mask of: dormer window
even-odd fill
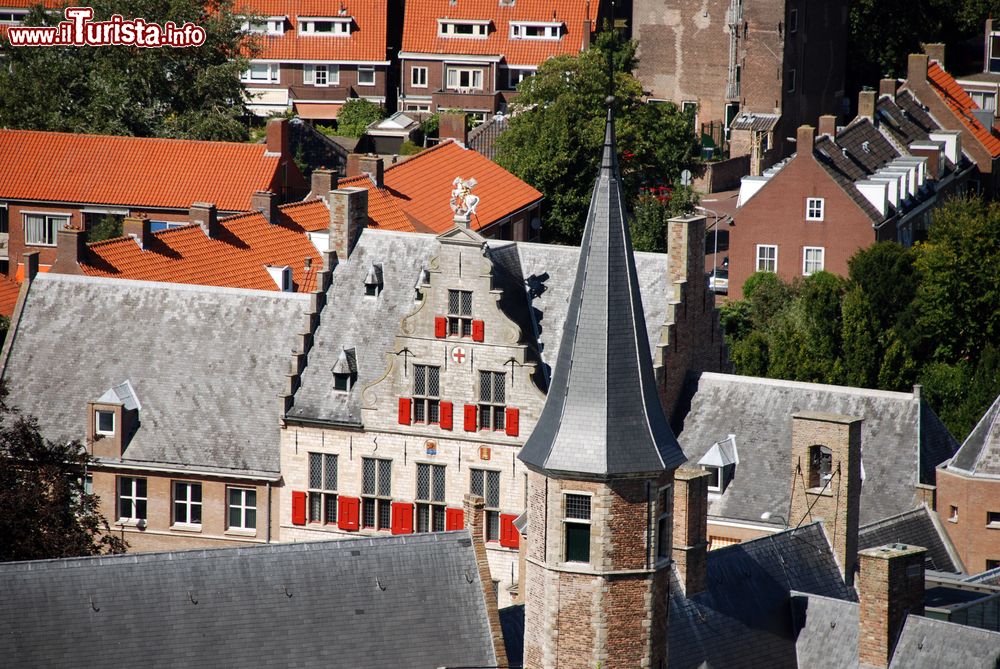
[[[356,352],[354,348],[342,348],[337,361],[332,369],[335,391],[346,392],[350,391],[357,377],[357,371]]]
[[[377,297],[381,292],[383,285],[382,265],[378,264],[372,263],[366,276],[364,281],[365,289],[365,295],[368,297]]]
[[[561,39],[564,33],[562,22],[511,22],[510,27],[510,39],[523,39],[556,40]]]
[[[282,16],[273,16],[254,20],[246,19],[242,22],[242,30],[247,33],[257,34],[280,35],[284,34],[286,17]]]
[[[26,10],[8,9],[0,10],[0,24],[21,24],[29,12]]]
[[[96,434],[104,436],[114,436],[115,432],[115,415],[114,411],[106,410],[97,410],[95,413],[95,430]]]
[[[448,38],[474,38],[485,39],[489,36],[490,21],[438,19],[438,36]]]
[[[299,17],[299,33],[306,35],[321,35],[349,37],[352,31],[353,21],[352,17],[348,16],[340,16],[336,17]]]
[[[809,450],[809,484],[810,488],[821,488],[825,486],[832,477],[832,452],[829,448],[819,445],[812,445]]]
[[[735,477],[735,471],[739,461],[738,451],[734,434],[729,434],[727,438],[715,443],[699,461],[702,469],[711,475],[708,482],[708,489],[710,493],[722,494]]]
[[[415,285],[415,301],[423,301],[423,288],[429,285],[430,282],[429,277],[429,271],[425,268],[421,268],[417,281]]]

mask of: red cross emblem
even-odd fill
[[[460,346],[457,346],[452,349],[451,356],[452,360],[457,364],[462,364],[467,355],[464,348]]]

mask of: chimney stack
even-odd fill
[[[268,122],[266,129],[266,152],[286,156],[291,155],[290,146],[290,130],[287,119],[273,119]]]
[[[328,197],[330,191],[336,189],[338,184],[338,175],[332,170],[322,167],[313,171],[311,175],[311,192],[312,196],[324,199]]]
[[[144,215],[139,215],[125,217],[123,223],[123,235],[134,238],[139,244],[140,248],[145,249],[150,240],[151,230],[150,220]]]
[[[907,64],[907,83],[911,88],[915,85],[926,83],[927,79],[928,57],[926,54],[909,54]]]
[[[191,222],[199,224],[207,236],[214,239],[219,237],[221,231],[221,227],[219,223],[217,210],[215,205],[211,203],[196,202],[192,204],[189,210],[189,218]]]
[[[898,88],[898,81],[894,78],[884,78],[880,80],[879,89],[879,96],[888,96],[894,101]]]
[[[792,459],[791,504],[788,522],[793,527],[806,523],[822,520],[847,584],[853,584],[857,554],[861,484],[861,429],[863,420],[857,417],[814,412],[800,412],[792,415]]]
[[[55,263],[51,266],[51,271],[64,274],[84,274],[79,264],[86,261],[87,253],[87,232],[84,228],[67,226],[57,230],[57,257]]]
[[[815,128],[808,125],[800,125],[797,131],[796,145],[796,153],[800,156],[811,156],[812,154],[815,138]]]
[[[818,133],[821,135],[826,135],[832,138],[836,136],[837,118],[835,115],[821,115],[818,120]]]
[[[926,549],[902,544],[891,544],[861,551],[859,555],[860,567],[857,590],[859,597],[858,659],[862,665],[884,668],[888,666],[907,615],[924,615],[924,564]]]
[[[368,221],[368,190],[364,188],[351,187],[330,191],[328,198],[330,213],[329,240],[329,251],[335,251],[338,263],[345,261],[351,253]]]
[[[874,90],[865,89],[859,92],[858,101],[858,116],[874,121],[875,114],[876,94]]]
[[[252,196],[251,201],[251,210],[259,211],[270,224],[277,224],[280,219],[280,212],[278,206],[278,199],[275,193],[268,191],[255,191]]]
[[[484,514],[485,502],[483,497],[466,493],[463,500],[465,528],[470,532],[481,584],[486,605],[492,640],[496,657],[496,663],[498,667],[507,667],[508,663],[499,616],[499,612],[496,593],[491,575],[485,546],[484,521]]]
[[[438,136],[441,141],[448,139],[452,139],[460,143],[464,146],[467,144],[467,119],[465,113],[451,112],[441,112],[439,115],[439,121]]]
[[[674,476],[673,533],[672,555],[679,581],[685,596],[689,598],[705,589],[708,544],[707,529],[708,485],[710,474],[705,470],[677,469]]]
[[[377,188],[382,188],[384,184],[384,161],[381,157],[371,154],[359,156],[357,160],[358,169],[359,173],[363,173],[369,175]]]
[[[24,281],[30,284],[38,274],[39,268],[39,250],[23,253],[24,277]]]
[[[928,59],[937,61],[941,68],[945,69],[945,44],[941,43],[932,43],[923,45],[925,54],[927,55]]]

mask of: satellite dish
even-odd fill
[[[686,186],[690,186],[692,182],[692,174],[690,170],[684,169],[681,174],[681,185]]]

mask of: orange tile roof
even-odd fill
[[[309,292],[316,288],[316,274],[322,267],[322,258],[301,227],[287,213],[288,208],[300,205],[286,205],[280,208],[283,215],[279,224],[270,225],[259,211],[220,219],[221,232],[217,238],[209,238],[199,225],[192,225],[153,233],[144,250],[132,237],[122,237],[89,245],[87,261],[81,264],[84,274],[117,278],[267,290],[279,290],[266,268],[288,266],[292,269],[294,289],[299,292]],[[306,258],[312,262],[310,268],[306,268]]]
[[[474,191],[481,199],[473,223],[474,229],[482,229],[540,200],[541,193],[506,170],[475,151],[467,149],[452,141],[446,141],[384,170],[384,189],[376,189],[367,175],[341,180],[338,187],[364,187],[369,189],[369,215],[382,229],[415,231],[417,227],[436,233],[447,231],[453,224],[453,213],[450,207],[450,197],[455,177],[474,178],[479,182]]]
[[[0,199],[15,199],[144,207],[186,208],[196,201],[215,203],[220,211],[249,211],[252,193],[257,190],[279,190],[281,156],[266,153],[265,144],[217,142],[0,129],[0,180]]]
[[[5,275],[0,275],[0,315],[10,317],[13,313],[16,304],[20,289],[20,284],[10,279]]]
[[[345,0],[341,3],[331,0],[242,0],[238,5],[240,13],[262,17],[287,16],[285,33],[280,36],[259,35],[261,52],[256,58],[270,60],[296,60],[333,62],[344,61],[383,62],[388,61],[387,44],[387,20],[388,10],[386,0]],[[342,5],[353,20],[353,27],[350,37],[327,35],[299,35],[298,30],[298,17],[336,17]]]
[[[935,91],[963,124],[990,153],[993,158],[1000,156],[1000,139],[994,135],[989,127],[985,126],[974,117],[971,111],[979,108],[966,91],[959,86],[953,77],[942,68],[937,61],[931,61],[928,66],[928,79]]]
[[[586,0],[553,0],[550,4],[531,0],[518,0],[503,6],[496,0],[458,0],[454,3],[449,0],[406,0],[402,51],[414,53],[484,55],[503,56],[508,64],[536,66],[552,56],[579,53],[583,42],[583,22],[589,19],[592,31],[593,16],[588,16],[588,11],[596,14],[597,2],[590,3]],[[438,19],[490,20],[492,24],[487,39],[438,37]],[[539,22],[562,22],[564,34],[560,40],[510,39],[510,23],[518,21]]]

